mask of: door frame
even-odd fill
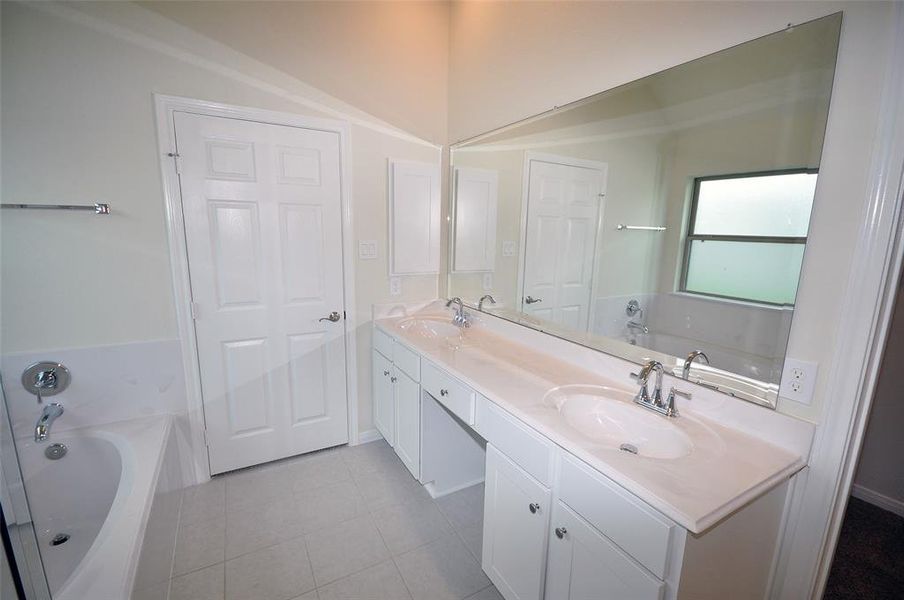
[[[210,479],[210,472],[197,342],[191,306],[191,286],[181,192],[178,176],[174,116],[177,111],[204,116],[221,117],[277,125],[319,130],[338,134],[340,153],[340,196],[342,219],[343,304],[346,317],[343,322],[345,338],[345,373],[349,446],[359,443],[356,334],[358,318],[355,301],[355,271],[353,247],[353,216],[351,204],[350,127],[347,122],[188,98],[154,93],[160,167],[164,194],[170,263],[174,294],[176,317],[186,384],[188,440],[187,453],[191,463],[185,477],[187,483],[202,483]]]
[[[522,169],[522,187],[520,235],[517,281],[517,291],[522,300],[519,304],[519,312],[523,312],[524,280],[526,253],[528,207],[529,203],[530,169],[531,161],[546,162],[574,167],[598,170],[603,173],[603,196],[600,200],[597,221],[597,231],[594,248],[594,270],[596,266],[601,243],[603,216],[605,208],[606,192],[608,188],[608,163],[600,161],[563,156],[554,154],[530,151],[525,151]],[[592,332],[595,321],[594,317],[593,302],[598,290],[598,279],[595,272],[591,282],[591,290],[590,305],[588,309],[588,332]]]

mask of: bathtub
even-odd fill
[[[37,443],[29,439],[19,443],[19,453],[29,508],[39,542],[45,573],[54,600],[124,600],[132,597],[133,588],[151,589],[169,578],[179,508],[181,481],[171,416],[158,416],[51,434],[49,442]],[[64,443],[68,449],[66,455],[57,461],[46,458],[43,451],[52,443]],[[51,542],[58,534],[69,534],[69,541],[55,546]]]

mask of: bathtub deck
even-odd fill
[[[412,600],[491,600],[501,598],[480,568],[483,499],[483,486],[476,486],[434,501],[410,475],[390,447],[381,441],[351,448],[341,447],[213,478],[211,482],[185,490],[169,600],[231,599],[318,600],[353,598]]]

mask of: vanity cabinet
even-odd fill
[[[396,369],[394,395],[394,400],[396,420],[394,448],[398,456],[415,478],[420,477],[420,385],[400,369]]]
[[[486,470],[482,559],[482,568],[506,600],[540,600],[543,596],[543,579],[545,570],[547,538],[551,492],[491,444],[487,443],[486,452]]]
[[[415,478],[420,477],[420,416],[421,410],[420,357],[379,330],[374,330],[373,373],[374,422],[377,429],[394,449],[399,458]]]
[[[393,372],[393,366],[391,361],[375,349],[373,355],[373,417],[375,426],[390,446],[394,446],[395,420]]]
[[[616,599],[621,600],[661,600],[666,585],[651,574],[606,537],[562,502],[557,501],[551,521],[552,532],[550,538],[547,571],[546,598],[560,600]]]

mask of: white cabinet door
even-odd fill
[[[455,169],[454,246],[452,269],[457,272],[495,271],[495,256],[497,225],[498,183],[498,171],[460,167]]]
[[[395,444],[394,431],[395,420],[394,401],[393,368],[392,363],[379,352],[374,349],[373,354],[373,417],[375,425],[384,438],[391,446]]]
[[[619,549],[609,540],[560,501],[556,506],[551,525],[552,531],[549,544],[549,555],[546,588],[546,598],[550,600],[659,600],[662,596],[665,585]]]
[[[175,125],[181,167],[180,180],[198,352],[211,474],[219,473],[344,443],[348,441],[343,285],[341,179],[339,136],[331,132],[176,112]]]
[[[390,275],[438,273],[440,264],[441,207],[440,200],[440,166],[436,164],[391,160],[389,166],[390,225]]]
[[[420,385],[399,369],[395,367],[394,372],[395,411],[396,415],[395,440],[395,451],[399,457],[414,477],[418,480],[420,473]]]
[[[538,600],[542,597],[551,491],[535,480],[492,445],[487,443],[486,454],[486,473],[482,567],[506,600]]]

